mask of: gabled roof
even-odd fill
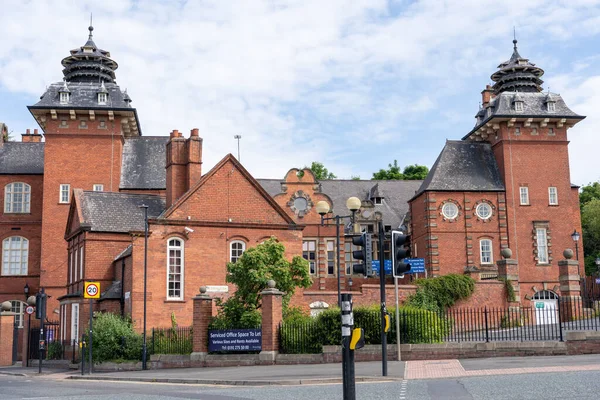
[[[166,189],[166,145],[169,140],[169,136],[161,136],[159,137],[134,137],[126,138],[123,148],[120,184],[120,189]]]
[[[505,191],[497,163],[490,144],[485,142],[447,141],[442,151],[415,196],[425,191]]]
[[[5,142],[0,148],[0,174],[44,174],[44,142],[37,143],[27,142]]]
[[[232,163],[235,168],[257,191],[264,200],[273,208],[286,224],[292,225],[296,225],[295,221],[288,215],[259,183],[242,165],[232,154],[228,154],[207,173],[201,177],[201,179],[182,196],[168,209],[159,218],[168,218],[199,189],[217,173],[221,169],[228,163]]]
[[[423,181],[419,180],[335,180],[323,180],[319,181],[320,188],[322,193],[330,198],[332,202],[332,210],[337,213],[346,214],[346,200],[350,197],[355,196],[362,200],[370,200],[371,195],[376,192],[377,196],[382,198],[382,204],[374,204],[374,212],[382,212],[383,220],[388,224],[395,228],[400,226],[406,214],[409,210],[407,201],[413,197]],[[280,193],[282,180],[269,179],[258,179],[258,181],[272,197]]]
[[[146,195],[122,193],[87,191],[82,191],[80,198],[74,196],[74,201],[80,201],[81,213],[83,218],[82,225],[88,226],[90,231],[95,232],[106,232],[127,233],[133,231],[144,231],[144,210],[139,208],[143,204],[148,205],[148,218],[155,218],[162,213],[165,208],[165,199],[155,195]]]

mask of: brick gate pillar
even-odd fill
[[[560,309],[562,321],[569,321],[578,315],[577,311],[583,312],[583,308],[581,296],[580,278],[579,271],[579,261],[575,260],[572,260],[573,252],[571,249],[566,249],[563,253],[565,259],[558,262],[559,270],[560,293],[561,311]]]
[[[206,294],[207,290],[206,287],[202,286],[198,295],[193,298],[193,320],[192,324],[193,334],[193,348],[192,359],[202,361],[208,352],[208,327],[213,315],[212,298]]]
[[[279,349],[279,334],[278,330],[282,319],[282,298],[284,293],[275,288],[276,282],[271,279],[268,283],[268,288],[261,292],[262,298],[262,349],[259,357],[262,362],[269,363],[274,363]]]
[[[498,279],[508,281],[512,285],[514,292],[514,302],[507,298],[509,308],[519,308],[521,301],[519,282],[519,269],[517,260],[511,258],[512,256],[512,251],[508,248],[504,248],[501,252],[503,259],[497,261],[498,273]]]
[[[0,315],[0,366],[11,366],[13,363],[13,333],[14,329],[15,313],[10,312],[11,308],[11,304],[9,301],[2,303]]]

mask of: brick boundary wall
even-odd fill
[[[600,354],[600,331],[574,331],[565,333],[565,342],[553,341],[505,342],[477,343],[473,342],[430,344],[402,344],[401,349],[402,361],[423,360],[435,360],[465,358],[480,358],[518,356],[535,356]],[[195,359],[189,355],[152,355],[149,364],[149,369],[159,369],[193,367],[215,367],[265,365],[341,363],[341,346],[324,346],[324,354],[278,354],[273,361],[263,359],[257,354],[248,354],[208,355],[202,359]],[[368,345],[355,352],[355,361],[381,361],[381,345]],[[141,369],[141,363],[104,363],[96,365],[95,371],[137,370]],[[387,349],[389,362],[397,360],[396,351],[396,345],[388,345]]]

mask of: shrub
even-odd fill
[[[400,307],[400,321],[401,343],[438,343],[443,341],[449,330],[447,321],[437,313],[432,311],[408,306]]]
[[[322,349],[321,336],[322,330],[318,320],[308,317],[308,319],[291,319],[283,322],[280,328],[280,348],[284,354],[315,354],[322,353]]]
[[[94,319],[93,336],[93,358],[95,362],[101,362],[115,359],[136,360],[141,360],[142,354],[142,337],[134,331],[132,323],[129,319],[124,319],[117,315],[110,313],[98,313]]]
[[[505,278],[498,279],[504,283],[507,294],[507,301],[512,302],[516,301],[516,296],[514,288],[510,280],[509,280]]]
[[[55,342],[51,342],[48,344],[47,353],[47,358],[50,360],[58,360],[62,359],[62,346],[60,342],[56,341]]]
[[[435,312],[440,312],[454,305],[456,301],[470,297],[473,293],[475,288],[475,282],[471,277],[464,275],[450,274],[444,276],[426,279],[419,279],[414,282],[418,287],[416,294],[409,297],[405,304],[410,307],[423,309]]]

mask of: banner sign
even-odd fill
[[[229,351],[231,352],[260,351],[262,348],[262,344],[261,329],[234,329],[230,330],[209,330],[209,352]]]

